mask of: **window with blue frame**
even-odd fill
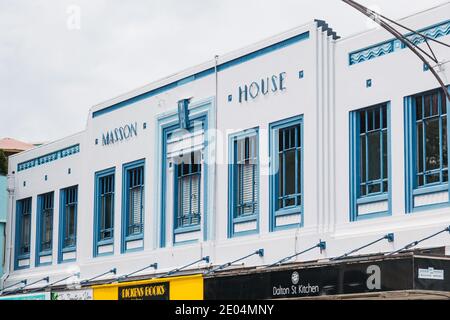
[[[302,168],[303,146],[302,141],[302,117],[299,116],[277,122],[270,125],[270,140],[271,174],[270,178],[271,204],[270,212],[271,216],[270,223],[270,230],[274,231],[278,229],[283,229],[291,227],[297,227],[302,224],[303,203]]]
[[[123,245],[122,251],[126,251],[126,242],[138,240],[143,238],[144,227],[143,223],[144,217],[144,160],[140,160],[132,163],[126,164],[123,167],[123,226],[123,232],[125,236],[125,243],[121,244]]]
[[[446,96],[440,91],[435,91],[431,93],[417,96],[414,98],[415,114],[415,129],[416,165],[417,170],[416,177],[417,187],[424,187],[448,182],[448,159],[447,126],[447,119]]]
[[[60,233],[62,238],[61,241],[61,248],[62,252],[76,251],[77,233],[77,220],[78,198],[78,186],[74,186],[61,190],[60,214],[61,224],[60,222],[61,228]]]
[[[17,211],[16,218],[17,216],[16,229],[16,249],[17,254],[16,261],[23,259],[28,259],[30,255],[31,237],[31,224],[32,202],[32,198],[26,198],[28,199],[19,200],[17,203]]]
[[[54,200],[54,192],[44,194],[38,197],[38,219],[37,241],[38,251],[39,255],[52,255],[53,231],[53,222]]]
[[[237,151],[234,164],[236,173],[236,194],[235,217],[240,217],[248,215],[255,215],[258,211],[258,164],[256,136],[252,136],[236,140],[235,142]]]
[[[96,174],[96,207],[97,229],[97,244],[99,245],[112,242],[114,234],[114,210],[115,188],[115,177],[114,170],[109,170]]]
[[[175,229],[197,226],[199,226],[201,221],[201,173],[202,169],[201,162],[201,156],[200,152],[192,152],[187,155],[184,155],[176,166],[176,184],[177,188],[176,193],[178,201],[177,200]]]
[[[354,220],[386,214],[390,213],[390,203],[389,199],[390,189],[389,138],[389,116],[388,103],[385,103],[360,110],[355,111],[350,114],[351,118],[351,132],[352,136],[351,143],[351,198],[352,220]]]
[[[359,152],[360,166],[359,175],[360,179],[359,183],[360,191],[359,195],[362,197],[385,193],[389,192],[388,179],[388,133],[387,110],[387,104],[364,110],[358,112],[359,116]]]
[[[229,174],[230,180],[229,184],[230,192],[229,208],[231,221],[230,230],[230,237],[240,233],[244,234],[253,233],[258,231],[259,197],[259,161],[258,130],[250,130],[240,134],[232,136],[230,140],[230,170]],[[255,222],[249,229],[242,227],[250,222]]]
[[[406,173],[406,211],[410,213],[416,209],[421,209],[430,206],[448,204],[448,143],[447,106],[447,99],[442,89],[437,89],[405,98],[405,117],[406,139],[405,147],[406,161],[405,169]],[[431,199],[429,195],[434,195]]]

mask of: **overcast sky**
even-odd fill
[[[227,53],[315,19],[324,19],[342,36],[347,36],[368,28],[368,21],[358,12],[337,0],[112,0],[0,0],[0,137],[12,137],[31,142],[52,141],[85,129],[88,110],[94,105],[186,68],[212,59],[214,55]],[[448,1],[442,0],[358,0],[362,4],[376,8],[389,17],[399,18]]]

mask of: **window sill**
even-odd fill
[[[21,255],[17,256],[17,260],[23,260],[30,259],[30,254],[23,254],[25,255]]]
[[[441,184],[432,186],[425,187],[421,187],[414,190],[413,191],[413,195],[415,196],[441,192],[448,191],[449,189],[448,185],[446,182],[445,184]]]
[[[114,239],[108,239],[106,240],[102,240],[97,242],[97,246],[111,245],[114,244]]]
[[[256,221],[258,219],[258,215],[257,214],[253,214],[251,215],[238,217],[233,219],[233,223],[242,223]]]
[[[143,240],[143,234],[138,234],[134,235],[131,235],[126,237],[125,240],[127,242],[134,241]]]
[[[48,251],[39,252],[39,257],[43,257],[52,256],[52,251],[50,250],[46,250]]]
[[[275,217],[288,216],[298,214],[302,214],[302,212],[301,207],[291,207],[293,208],[283,209],[279,210],[275,212]]]
[[[359,205],[368,204],[376,202],[387,201],[389,198],[387,193],[383,193],[385,194],[380,194],[376,195],[368,196],[361,198],[357,199],[356,204]]]
[[[390,211],[385,211],[383,212],[378,212],[362,215],[358,215],[353,222],[366,221],[372,219],[387,217],[390,217],[391,215]]]
[[[65,247],[67,248],[63,248],[61,252],[64,253],[71,253],[76,251],[76,247]]]
[[[195,226],[181,227],[180,227],[174,230],[174,234],[182,234],[186,233],[197,232],[201,230],[201,226],[199,225],[193,225]]]

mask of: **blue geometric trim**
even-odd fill
[[[64,158],[71,156],[80,152],[80,146],[79,144],[72,146],[40,157],[32,159],[28,161],[17,164],[17,170],[18,172],[30,169],[34,167],[38,166]]]
[[[392,40],[377,44],[373,46],[367,48],[352,52],[349,55],[349,64],[354,65],[360,63],[389,54],[407,47],[399,40],[397,39],[392,39]],[[417,31],[420,33],[430,38],[435,39],[449,35],[450,35],[450,19],[437,25],[431,26],[424,29]],[[419,35],[412,33],[406,35],[407,39],[418,45],[425,41],[423,37]]]

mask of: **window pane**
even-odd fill
[[[129,201],[129,228],[128,233],[129,235],[141,233],[141,214],[142,200],[142,196],[141,187],[137,187],[130,190]]]
[[[426,183],[429,184],[440,182],[440,174],[438,173],[436,174],[431,174],[426,176]]]
[[[242,162],[245,158],[245,141],[243,140],[238,140],[237,143],[237,152],[236,163]]]
[[[442,148],[443,156],[442,154],[443,160],[442,166],[445,168],[449,167],[448,166],[448,150],[447,131],[447,119],[445,115],[442,119]]]
[[[423,159],[423,151],[424,153],[423,146],[423,125],[421,121],[417,126],[417,153],[418,171],[419,173],[424,172]]]
[[[441,102],[442,114],[446,114],[447,113],[447,109],[446,96],[445,94],[441,92],[440,97],[441,95]]]
[[[105,207],[104,211],[105,217],[105,224],[104,229],[108,229],[112,228],[112,214],[113,212],[112,207],[113,209],[112,199],[113,199],[111,194],[107,194],[106,196],[105,194]]]
[[[380,141],[380,132],[368,133],[368,155],[369,169],[368,167],[369,173],[369,180],[377,180],[381,178],[381,169],[380,162],[381,158]]]
[[[430,95],[426,95],[424,99],[424,107],[425,117],[430,117],[432,114],[432,102],[431,97]]]
[[[286,200],[286,207],[295,206],[295,198],[289,198],[287,199]]]
[[[295,159],[296,152],[293,150],[286,152],[286,195],[290,195],[295,194],[295,177],[296,179],[295,170],[296,166]]]
[[[22,228],[22,232],[21,247],[22,254],[26,254],[30,253],[30,225],[31,215],[27,214],[23,216]]]
[[[279,169],[278,173],[279,181],[279,193],[281,196],[285,195],[284,190],[284,174],[285,170],[284,163],[283,158],[284,160],[284,156],[285,155],[281,154],[279,156]]]
[[[431,119],[425,121],[426,129],[426,170],[440,169],[440,146],[439,123],[439,119]]]
[[[417,97],[416,100],[416,120],[421,120],[423,116],[422,111],[422,97]]]
[[[193,177],[192,175],[191,188],[191,214],[196,215],[200,214],[199,202],[200,196],[200,175],[194,175]]]
[[[183,174],[179,174],[177,186],[178,190],[178,215],[176,223],[175,223],[177,227],[181,227],[195,225],[200,223],[200,192],[201,172],[200,153],[190,153],[188,156],[192,164],[187,172],[183,172]],[[245,157],[246,150],[249,149],[244,140],[235,142],[236,152],[241,154],[236,154],[235,163],[241,162]],[[139,224],[142,224],[142,210],[139,210],[139,215],[135,217],[135,221],[139,220]],[[142,190],[139,188],[139,203],[142,207]],[[241,160],[237,159],[241,156]]]
[[[423,186],[424,184],[424,177],[423,175],[419,175],[418,178],[418,186]]]
[[[439,115],[438,102],[438,94],[436,93],[437,94],[433,94],[432,99],[432,114],[435,115]]]
[[[383,120],[383,124],[382,128],[385,129],[388,127],[387,112],[387,108],[385,105],[383,108],[382,106],[382,110],[383,116],[382,114]]]
[[[369,111],[367,111],[368,120],[367,127],[368,125],[367,131],[372,131],[374,128],[374,124],[373,111],[371,110]]]
[[[389,167],[388,166],[388,140],[387,131],[384,131],[382,135],[383,137],[383,178],[386,179],[388,178]]]
[[[369,194],[376,193],[382,192],[381,191],[381,185],[379,184],[372,184],[374,185],[369,185]]]
[[[297,152],[297,160],[298,164],[297,169],[297,193],[302,193],[302,187],[301,183],[302,181],[301,176],[302,172],[301,167],[302,163],[301,162],[301,149],[298,149]]]
[[[44,215],[44,228],[42,236],[43,237],[41,250],[50,250],[51,248],[52,234],[52,216],[50,211],[46,211]]]
[[[383,181],[383,192],[389,192],[389,188],[388,183],[386,180],[384,183]]]
[[[75,215],[76,207],[74,206],[69,206],[68,209],[68,220],[67,222],[68,228],[66,236],[67,237],[69,241],[68,241],[67,245],[75,245],[76,225]]]
[[[362,111],[364,112],[360,112],[360,133],[362,134],[366,132],[366,112]]]
[[[290,148],[295,148],[296,146],[296,128],[294,127],[289,130],[290,132]]]
[[[361,191],[361,196],[366,196],[366,185],[362,185],[361,188],[360,193]]]
[[[241,214],[250,214],[254,213],[254,178],[253,180],[255,166],[250,164],[242,164],[240,170],[242,176],[241,178],[240,199],[239,203],[241,207]]]
[[[362,136],[360,139],[360,170],[361,182],[363,183],[367,181],[366,176],[366,136]]]
[[[284,131],[279,131],[279,143],[278,148],[280,153],[283,149],[284,151]]]
[[[286,150],[290,148],[290,135],[289,130],[284,130],[285,141],[283,142],[285,143],[284,146],[284,150]]]
[[[374,110],[375,124],[374,130],[379,129],[381,128],[381,118],[380,109],[376,108],[378,109]]]

